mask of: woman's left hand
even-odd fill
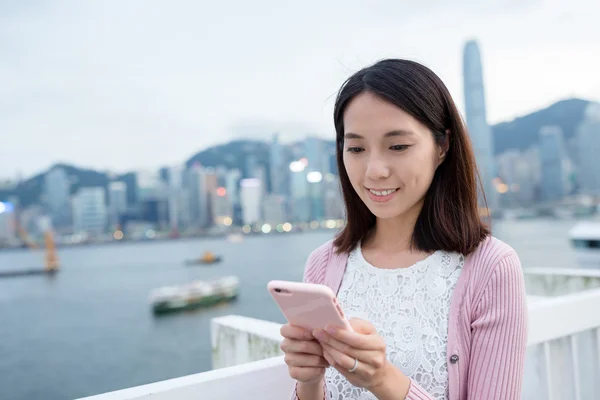
[[[355,386],[364,388],[373,392],[383,385],[388,378],[401,372],[394,367],[386,358],[386,345],[384,340],[376,331],[375,327],[369,322],[354,318],[350,322],[354,332],[329,326],[326,330],[316,330],[312,333],[322,345],[325,359]],[[356,368],[351,373],[356,361]]]

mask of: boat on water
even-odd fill
[[[185,263],[187,265],[209,265],[218,263],[222,261],[222,257],[207,251],[201,257],[196,259],[186,260]]]
[[[600,268],[600,221],[589,221],[576,224],[568,233],[569,239],[574,248],[577,261],[582,267],[591,267]]]
[[[239,278],[236,276],[225,276],[212,280],[200,281],[196,281],[180,286],[168,286],[159,288],[152,291],[150,295],[150,301],[154,314],[161,314],[205,307],[233,300],[237,297],[239,288]]]

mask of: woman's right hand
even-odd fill
[[[281,328],[280,332],[284,339],[281,344],[281,348],[285,355],[284,359],[288,367],[290,376],[299,382],[306,383],[318,383],[323,379],[325,370],[329,365],[323,356],[323,350],[321,345],[313,336],[311,331],[295,326],[288,324],[284,324]]]

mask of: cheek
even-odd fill
[[[361,171],[360,163],[356,159],[352,159],[346,152],[343,157],[344,165],[349,178],[353,186],[361,179],[361,174],[360,169]]]
[[[406,183],[410,183],[413,188],[417,189],[417,188],[426,190],[431,183],[435,170],[435,160],[428,154],[415,154],[415,156],[408,160],[400,171],[400,173]]]

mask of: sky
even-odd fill
[[[387,57],[408,58],[429,66],[444,80],[462,111],[462,52],[465,40],[476,38],[481,48],[489,123],[505,121],[573,96],[600,101],[600,32],[597,28],[600,0],[419,0],[309,0],[286,2],[280,0],[224,1],[130,0],[64,1],[0,0],[0,178],[28,177],[58,162],[117,172],[180,164],[200,149],[236,138],[268,139],[277,131],[286,142],[312,135],[333,139],[332,109],[335,95],[343,81],[358,69]]]

